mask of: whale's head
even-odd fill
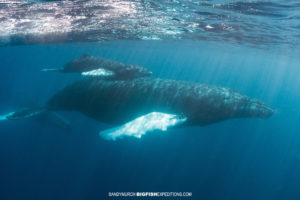
[[[241,118],[245,117],[266,119],[270,117],[276,113],[277,112],[268,105],[256,99],[253,99],[243,95],[236,93],[233,98],[233,102],[231,106],[232,112],[234,116],[232,116],[238,118],[242,117]]]
[[[152,74],[153,73],[149,70],[143,67],[136,65],[126,65],[126,67],[122,68],[119,69],[116,74],[117,76],[117,78],[124,79],[132,79],[144,77],[150,77]]]
[[[236,91],[228,88],[218,88],[215,93],[218,94],[215,98],[222,101],[219,101],[215,100],[215,107],[216,107],[220,108],[221,112],[219,114],[221,119],[238,118],[257,118],[266,119],[270,117],[276,113],[277,112],[268,105],[259,100],[252,98],[251,98]]]
[[[138,66],[134,65],[133,64],[133,68],[132,71],[133,75],[135,78],[142,77],[150,77],[152,74],[153,73],[149,70],[143,67]]]
[[[268,105],[258,100],[254,99],[250,99],[246,104],[244,109],[245,113],[249,115],[251,117],[258,117],[264,119],[266,119],[270,117],[276,113],[276,110],[273,109]]]

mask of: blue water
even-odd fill
[[[177,192],[193,192],[192,199],[207,200],[273,199],[292,200],[300,199],[300,124],[300,97],[299,39],[299,32],[296,21],[299,11],[297,2],[252,3],[224,2],[223,9],[207,6],[223,16],[225,12],[231,11],[243,16],[239,22],[228,20],[234,18],[214,18],[221,21],[227,19],[229,24],[234,22],[243,26],[249,18],[254,17],[257,21],[248,21],[257,26],[250,33],[245,29],[223,34],[227,30],[211,32],[211,27],[201,33],[198,28],[194,30],[197,34],[166,34],[147,24],[136,33],[129,28],[119,32],[117,36],[110,32],[102,31],[80,33],[80,38],[74,33],[72,40],[66,40],[60,33],[48,39],[38,35],[28,27],[28,35],[18,33],[27,30],[16,27],[0,31],[2,47],[0,49],[0,115],[25,107],[41,105],[63,87],[79,79],[76,75],[66,74],[44,73],[40,72],[41,68],[58,67],[85,53],[130,64],[137,64],[152,70],[155,77],[191,81],[229,87],[268,104],[278,112],[269,119],[234,119],[202,127],[192,127],[173,129],[166,132],[157,131],[147,134],[141,139],[130,138],[114,141],[107,141],[98,136],[98,132],[112,127],[75,112],[60,112],[73,126],[71,133],[46,123],[40,123],[31,119],[12,121],[0,121],[0,199],[106,199],[108,192],[154,192],[158,191]],[[145,4],[147,8],[156,8],[149,13],[168,17],[170,10]],[[194,5],[201,6],[220,3],[211,1],[185,6],[175,2],[174,8],[192,9]],[[0,4],[0,16],[6,14],[0,22],[8,28],[10,12],[2,12],[6,5]],[[176,23],[170,28],[185,26],[189,23],[194,23],[194,16],[181,17],[186,21],[180,26]],[[120,26],[116,21],[112,20],[108,29]],[[278,37],[277,39],[262,33],[262,29]],[[239,37],[226,37],[234,33],[238,33]],[[166,19],[161,27],[170,25]],[[207,24],[214,24],[206,19],[202,19]],[[28,14],[27,18],[38,19]],[[77,26],[70,31],[79,31]],[[228,12],[226,16],[237,16]],[[170,8],[172,0],[165,7]],[[266,41],[261,35],[271,39]],[[266,30],[262,24],[271,29]],[[138,15],[134,20],[142,16]]]
[[[299,60],[276,52],[200,42],[175,42],[170,43],[152,42],[117,41],[104,43],[20,46],[4,47],[0,49],[1,61],[1,77],[0,110],[4,113],[29,105],[41,104],[60,89],[79,78],[72,75],[45,73],[38,71],[45,66],[59,66],[83,53],[87,53],[127,63],[136,63],[151,69],[157,77],[173,78],[230,87],[248,95],[262,100],[278,110],[277,114],[268,120],[250,119],[240,119],[223,122],[205,127],[192,127],[148,134],[140,140],[131,138],[113,142],[104,140],[96,134],[109,126],[88,118],[78,113],[63,113],[70,121],[73,127],[73,132],[66,132],[50,125],[38,123],[32,120],[1,122],[0,130],[1,176],[1,199],[102,199],[107,197],[107,192],[118,191],[193,191],[193,199],[300,199],[299,187],[300,147],[299,124],[300,96],[298,75],[300,70],[298,66]]]

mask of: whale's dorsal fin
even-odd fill
[[[185,122],[187,119],[186,117],[177,115],[158,112],[153,112],[148,114],[147,114],[137,118],[121,126],[106,130],[100,132],[99,134],[103,137],[108,140],[115,140],[126,136],[130,136],[138,138],[140,138],[145,134],[150,131],[159,130],[166,131],[168,127],[179,125]]]

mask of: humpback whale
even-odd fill
[[[137,65],[127,64],[122,63],[106,59],[95,57],[87,54],[83,54],[82,56],[71,61],[66,64],[61,68],[47,69],[42,69],[42,71],[55,71],[65,73],[79,73],[84,76],[97,76],[102,77],[108,79],[133,79],[139,77],[146,77],[151,76],[152,72],[147,69]]]
[[[129,80],[112,80],[108,81],[100,78],[84,78],[66,87],[53,96],[49,100],[42,109],[49,111],[57,111],[61,110],[78,111],[91,118],[109,124],[116,125],[116,127],[108,130],[101,131],[100,135],[107,139],[113,140],[127,136],[133,136],[139,138],[146,133],[155,130],[167,130],[168,127],[179,126],[203,126],[234,118],[268,118],[274,114],[274,110],[264,103],[258,100],[250,98],[232,89],[190,82],[146,77]],[[18,112],[6,115],[6,119],[14,119],[23,115]],[[36,109],[32,112],[38,114]]]

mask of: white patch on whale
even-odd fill
[[[14,115],[15,112],[11,112],[9,113],[4,115],[0,115],[0,121],[5,120],[7,120],[7,118],[13,115]]]
[[[137,118],[121,126],[106,130],[99,133],[101,136],[108,140],[115,140],[119,138],[121,138],[125,136],[130,136],[138,138],[141,138],[147,132],[155,130],[159,130],[166,131],[168,127],[170,127],[181,124],[187,120],[187,118],[185,117],[180,116],[176,115],[157,112],[153,112],[146,115]]]
[[[114,71],[113,73],[112,71],[101,68],[99,68],[97,69],[84,72],[81,73],[81,75],[86,76],[112,76],[114,75]]]

